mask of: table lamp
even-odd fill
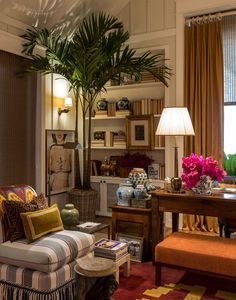
[[[158,125],[156,132],[156,135],[173,136],[175,136],[175,142],[174,151],[175,155],[174,160],[174,177],[178,178],[178,149],[176,139],[177,136],[190,136],[195,134],[194,131],[188,110],[186,107],[169,107],[163,109]]]

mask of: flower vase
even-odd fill
[[[143,185],[144,185],[146,180],[147,180],[147,175],[144,169],[142,168],[133,168],[129,174],[129,179],[131,183],[132,183],[134,188],[138,185],[142,184]]]
[[[211,193],[211,189],[213,185],[213,181],[210,176],[202,175],[200,178],[200,180],[196,186],[192,188],[193,193],[199,194],[203,194],[210,195]]]

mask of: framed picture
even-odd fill
[[[153,129],[153,116],[151,115],[142,115],[138,116],[130,116],[126,117],[126,127],[127,143],[127,147],[128,149],[132,149],[151,150],[153,147],[154,138]]]
[[[160,177],[160,165],[158,164],[152,164],[148,166],[148,178],[151,179],[159,179]]]
[[[67,147],[66,143],[70,143],[74,142],[75,136],[75,132],[72,130],[47,130],[45,135],[46,139],[46,169],[46,191],[47,196],[62,193],[68,191],[74,187],[74,150],[68,147]]]
[[[135,261],[142,262],[143,246],[143,238],[134,236],[126,235],[118,233],[117,232],[116,239],[116,240],[127,243],[128,245],[128,251],[130,255],[130,259],[133,261]]]

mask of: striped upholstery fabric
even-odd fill
[[[46,273],[41,272],[23,268],[19,267],[11,266],[13,265],[0,264],[0,274],[1,282],[8,282],[20,286],[41,291],[48,291],[53,290],[63,285],[67,282],[71,281],[75,277],[74,268],[75,264],[79,262],[83,258],[79,258],[76,260],[74,260],[68,264],[65,265],[54,272]],[[94,253],[91,253],[86,256],[88,257],[92,257]]]
[[[77,231],[64,230],[59,232],[53,233],[29,244],[28,244],[26,239],[18,240],[12,243],[8,241],[0,245],[0,262],[6,264],[35,270],[48,273],[55,271],[75,259],[85,255],[93,250],[94,246],[94,236],[92,235]]]
[[[2,201],[5,200],[20,201],[25,202],[29,202],[37,195],[34,189],[28,185],[22,184],[18,184],[20,185],[15,185],[0,187],[0,243],[7,241],[9,237],[9,229],[6,216],[5,215],[2,205]]]

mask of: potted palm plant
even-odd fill
[[[91,150],[91,119],[94,102],[100,93],[105,90],[105,84],[110,80],[119,80],[121,72],[141,79],[141,73],[144,71],[151,73],[155,78],[167,86],[167,81],[172,71],[166,66],[165,61],[162,55],[152,55],[148,51],[138,57],[135,50],[130,48],[127,43],[129,36],[128,32],[124,31],[123,25],[117,18],[101,13],[93,14],[83,20],[71,38],[57,35],[47,29],[41,29],[33,28],[27,30],[23,37],[26,41],[23,45],[23,51],[30,61],[30,70],[39,72],[43,74],[55,73],[63,76],[69,82],[70,88],[73,92],[76,110],[75,125],[75,142],[78,143],[78,108],[80,104],[82,112],[82,170],[80,175],[78,150],[75,150],[76,171],[75,186],[76,190],[91,191],[90,178]],[[45,47],[45,55],[34,54],[34,50],[36,46]],[[85,126],[87,116],[88,120],[88,126]]]

